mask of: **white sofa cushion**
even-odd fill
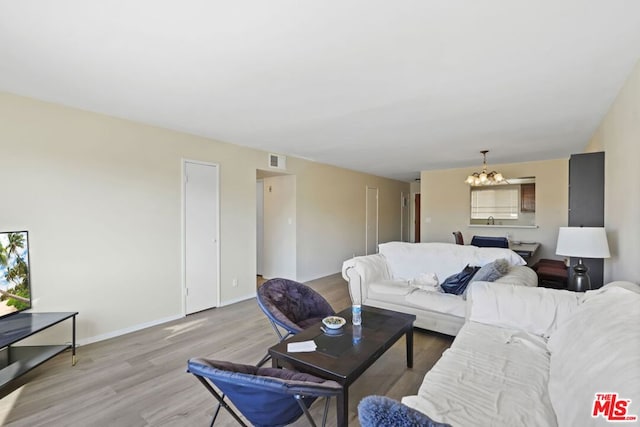
[[[390,275],[392,279],[408,281],[417,278],[426,273],[435,273],[441,282],[451,275],[458,273],[467,265],[482,266],[501,258],[507,259],[510,265],[523,265],[527,263],[518,255],[509,249],[497,248],[479,248],[474,246],[458,245],[446,243],[421,243],[390,242],[379,245],[379,253],[384,256],[387,263]]]
[[[505,328],[518,329],[540,336],[547,337],[578,308],[578,304],[581,294],[569,291],[562,291],[544,288],[522,286],[503,283],[475,282],[470,286],[467,298],[467,319],[472,321]]]
[[[631,282],[625,281],[615,281],[607,284],[596,290],[587,291],[582,298],[582,301],[585,301],[607,291],[612,288],[620,288],[625,289],[632,292],[640,294],[640,285]]]
[[[495,282],[500,283],[504,283],[517,284],[525,286],[537,287],[538,279],[536,272],[530,268],[526,266],[520,265],[516,265],[511,267],[508,274],[496,280]]]
[[[386,259],[391,277],[395,279],[410,280],[416,278],[425,273],[435,273],[441,281],[453,274],[460,272],[469,262],[474,260],[475,249],[471,246],[464,246],[441,243],[419,243],[409,244],[402,242],[390,242],[379,245],[379,251]]]
[[[411,286],[429,291],[437,291],[439,286],[439,279],[435,273],[424,273],[419,276],[409,281],[409,285]]]
[[[526,261],[514,251],[504,248],[482,247],[476,247],[475,258],[475,263],[471,265],[483,266],[486,264],[502,258],[506,259],[511,266],[526,265]]]
[[[400,295],[404,296],[416,290],[417,288],[410,286],[407,282],[395,280],[382,280],[370,284],[370,291],[376,294],[383,295]]]
[[[418,289],[411,293],[404,296],[407,305],[431,311],[450,314],[462,317],[465,315],[465,302],[457,295],[434,291]]]
[[[439,361],[426,375],[417,395],[404,397],[401,402],[418,410],[439,422],[445,422],[457,427],[474,426],[556,426],[556,419],[548,395],[547,385],[549,372],[549,358],[542,338],[521,332],[499,328],[468,321],[460,331],[450,349],[446,350]]]
[[[608,424],[603,417],[592,418],[592,409],[596,393],[618,393],[618,399],[631,399],[628,415],[640,416],[640,292],[640,286],[629,283],[610,283],[599,290],[589,291],[585,294],[579,307],[549,338],[548,347],[551,354],[549,392],[560,426],[587,426]]]

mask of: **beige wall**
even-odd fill
[[[605,151],[605,224],[612,258],[605,260],[604,278],[606,282],[616,280],[629,280],[640,284],[640,271],[637,264],[640,259],[640,169],[639,165],[640,153],[640,62],[638,62],[617,97],[611,108],[594,134],[586,149],[587,152]]]
[[[168,130],[6,94],[0,93],[0,162],[3,174],[0,230],[30,230],[34,308],[39,311],[80,311],[78,327],[79,338],[85,342],[181,316],[183,312],[182,277],[181,160],[189,159],[220,164],[220,202],[221,302],[225,304],[255,295],[256,249],[256,168],[267,169],[267,153]],[[364,252],[364,203],[365,185],[380,186],[380,240],[398,239],[400,234],[400,193],[408,191],[409,184],[375,177],[298,159],[288,158],[288,172],[296,174],[297,190],[297,277],[304,280],[339,271],[342,260]],[[233,278],[238,279],[238,287],[232,287]]]
[[[555,253],[557,240],[558,228],[567,224],[568,195],[568,158],[555,160],[492,165],[492,169],[498,170],[506,177],[521,177],[536,176],[536,221],[538,228],[469,227],[470,209],[470,187],[464,183],[464,179],[479,168],[464,168],[430,171],[422,171],[421,176],[421,238],[423,242],[439,241],[454,243],[452,231],[461,230],[466,244],[470,241],[473,235],[496,236],[505,236],[509,232],[511,240],[532,241],[541,242],[541,247],[535,257],[553,258],[560,259]]]
[[[365,206],[366,186],[379,188],[379,243],[400,239],[401,192],[408,193],[409,184],[377,177],[300,159],[288,159],[287,166],[297,177],[297,253],[298,257],[297,266],[299,280],[304,281],[324,276],[338,271],[344,260],[356,255],[365,255]]]

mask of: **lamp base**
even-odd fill
[[[568,284],[568,290],[579,292],[584,292],[591,289],[590,279],[587,273],[588,267],[583,264],[582,258],[580,258],[578,263],[573,267],[574,273],[571,279]]]

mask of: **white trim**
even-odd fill
[[[401,191],[400,198],[400,241],[403,242],[405,241],[404,238],[405,237],[403,233],[405,224],[404,223],[404,219],[406,211],[406,203],[405,193]]]
[[[256,292],[253,292],[253,293],[243,296],[232,299],[220,304],[219,306],[222,307],[234,304],[240,302],[248,300],[254,298],[256,298]]]
[[[216,307],[221,306],[221,244],[220,221],[220,213],[221,209],[220,202],[220,164],[216,163],[202,161],[183,158],[181,160],[181,281],[182,303],[182,317],[186,316],[186,270],[185,266],[186,262],[186,223],[186,214],[185,210],[186,200],[186,163],[190,163],[208,166],[216,166],[216,195],[217,219],[216,224],[217,246],[217,276]]]
[[[469,224],[468,227],[471,228],[513,228],[534,229],[539,228],[539,225],[495,225],[475,224]]]
[[[256,275],[263,275],[264,265],[264,178],[257,178],[256,181]],[[262,201],[262,206],[259,207],[258,202],[258,196],[261,192]],[[263,244],[259,247],[258,243]],[[260,187],[262,191],[258,191]]]
[[[341,271],[331,271],[333,272],[320,273],[322,274],[306,277],[307,276],[300,277],[298,278],[299,282],[303,283],[304,284],[309,284],[306,282],[309,282],[320,279],[330,276],[341,274]]]
[[[367,185],[365,188],[365,255],[372,255],[368,253],[368,205],[369,207],[368,201],[369,193],[369,189],[376,190],[376,234],[375,247],[376,245],[375,253],[378,253],[379,235],[379,187],[371,187]]]
[[[410,192],[409,209],[409,218],[408,222],[409,230],[408,242],[415,243],[415,233],[416,221],[421,220],[418,218],[416,218],[415,199],[417,194],[422,194],[419,192]]]
[[[186,317],[183,315],[175,315],[160,319],[158,319],[118,330],[95,336],[77,340],[77,346],[86,345],[105,340],[117,337],[154,326],[180,319]]]

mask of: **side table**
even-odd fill
[[[0,320],[0,388],[7,384],[7,383],[71,347],[72,353],[72,366],[76,363],[76,317],[79,312],[51,312],[35,313],[21,312]],[[17,342],[55,325],[70,318],[72,319],[72,339],[71,344],[27,346],[13,345]]]

